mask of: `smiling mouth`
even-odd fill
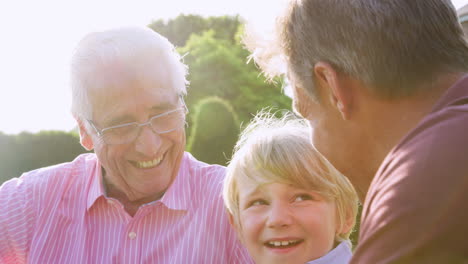
[[[302,238],[301,240],[274,240],[264,243],[264,245],[270,248],[277,248],[279,249],[293,247],[303,242]]]
[[[159,165],[163,159],[164,157],[164,155],[161,155],[161,156],[149,161],[133,161],[132,163],[138,168],[142,169],[146,169],[153,168]]]

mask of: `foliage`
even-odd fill
[[[362,212],[362,205],[360,202],[358,209],[358,213],[356,219],[356,223],[353,231],[350,236],[350,239],[354,247],[358,244],[358,239],[360,227],[360,223]]]
[[[193,123],[191,135],[188,141],[188,150],[198,159],[207,163],[225,165],[230,158],[239,133],[239,122],[237,116],[232,107],[227,101],[217,97],[207,97],[199,102],[195,108],[193,119]]]
[[[23,173],[38,168],[64,162],[71,161],[78,155],[86,151],[81,147],[77,134],[73,132],[51,131],[45,131],[35,134],[24,132],[17,135],[7,135],[0,132],[0,183],[12,177],[18,177]]]
[[[207,96],[217,96],[230,102],[242,122],[248,122],[257,111],[265,107],[271,107],[281,109],[290,109],[291,103],[291,99],[285,96],[282,92],[279,82],[275,84],[267,83],[259,71],[253,63],[246,63],[247,57],[249,53],[241,46],[240,42],[232,43],[226,40],[216,38],[214,30],[209,30],[199,35],[192,35],[184,47],[178,48],[181,54],[189,53],[184,59],[189,66],[189,78],[190,84],[189,95],[187,99],[187,105],[192,106],[198,101]],[[235,38],[239,40],[241,29]]]
[[[270,107],[274,109],[291,109],[291,100],[282,93],[281,82],[267,83],[264,77],[253,63],[247,63],[248,51],[244,49],[240,41],[243,31],[240,18],[231,16],[211,17],[205,18],[195,15],[180,15],[174,19],[165,22],[161,20],[156,21],[149,25],[154,30],[165,36],[178,47],[179,53],[184,55],[184,61],[189,67],[189,77],[190,85],[186,102],[189,109],[193,109],[198,102],[207,96],[217,96],[229,102],[242,123],[248,123],[254,114],[264,107]],[[188,114],[188,123],[192,127],[192,114]],[[188,130],[187,134],[189,138],[192,130]]]
[[[238,16],[203,17],[195,15],[181,15],[166,22],[161,20],[154,21],[150,27],[165,36],[178,47],[180,54],[189,54],[184,57],[185,62],[189,67],[189,94],[186,100],[188,107],[192,110],[188,117],[189,126],[199,126],[196,133],[210,135],[218,141],[230,141],[233,137],[220,138],[215,133],[223,134],[224,127],[218,124],[223,124],[226,120],[216,120],[208,115],[206,119],[196,123],[192,121],[196,104],[207,97],[216,96],[226,101],[239,120],[232,133],[238,133],[239,122],[247,123],[258,110],[268,106],[279,109],[290,109],[291,100],[282,94],[279,82],[275,84],[267,83],[253,63],[246,63],[249,52],[243,48],[240,42],[240,37],[242,33],[241,20]],[[18,176],[23,172],[41,167],[72,160],[79,154],[86,151],[80,146],[77,134],[55,131],[49,131],[36,134],[24,133],[17,135],[7,135],[0,133],[0,182],[9,178]],[[219,132],[203,130],[210,129],[208,125],[200,125],[196,124],[211,120]],[[193,129],[187,131],[188,139],[192,138]],[[229,157],[233,150],[221,150]],[[194,146],[199,143],[194,143],[189,140],[189,144]],[[225,160],[215,161],[224,164]],[[212,139],[209,144],[214,144]]]
[[[212,29],[215,33],[215,38],[227,40],[234,44],[235,40],[235,35],[241,23],[239,16],[222,16],[205,18],[197,15],[186,15],[182,14],[168,21],[161,20],[153,21],[149,26],[150,28],[164,36],[177,47],[185,46],[187,41],[192,34],[201,34],[206,31]]]

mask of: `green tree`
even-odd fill
[[[0,185],[4,181],[16,175],[16,170],[12,169],[18,166],[17,164],[16,155],[11,151],[15,149],[14,137],[4,134],[0,132]]]
[[[51,131],[45,131],[34,134],[25,132],[16,135],[7,135],[0,133],[0,183],[12,177],[18,177],[24,172],[39,168],[69,161],[73,160],[78,155],[87,151],[80,145],[78,135],[73,132]]]
[[[207,163],[225,165],[230,158],[239,133],[239,122],[237,116],[232,107],[227,101],[217,97],[207,97],[200,101],[195,108],[193,119],[192,131],[188,141],[188,151],[198,159]]]
[[[175,18],[165,21],[160,19],[152,22],[149,26],[150,28],[168,38],[169,41],[178,47],[184,46],[192,34],[201,34],[205,31],[211,29],[215,31],[215,36],[220,39],[224,39],[232,42],[236,41],[234,37],[241,22],[239,16],[221,16],[204,18],[204,17],[197,15],[187,15],[181,14]]]
[[[248,122],[257,111],[265,107],[271,107],[279,109],[290,109],[291,105],[291,100],[282,93],[280,81],[275,84],[265,82],[265,79],[253,63],[246,63],[249,52],[243,48],[239,41],[232,43],[228,40],[216,38],[214,30],[209,30],[199,35],[193,34],[184,47],[179,48],[179,52],[183,54],[188,54],[184,59],[189,67],[189,79],[190,83],[189,94],[187,101],[189,107],[194,105],[198,101],[207,96],[217,96],[230,102],[242,122]],[[236,38],[238,40],[241,33],[240,28]]]
[[[191,110],[197,102],[207,96],[217,96],[226,100],[231,104],[242,122],[248,122],[257,111],[265,107],[271,107],[275,109],[291,109],[291,100],[282,94],[280,81],[273,84],[265,82],[265,78],[259,71],[253,62],[246,63],[249,52],[243,48],[240,40],[243,31],[242,20],[239,16],[223,16],[206,18],[195,15],[180,15],[166,22],[162,20],[155,21],[148,26],[165,36],[178,47],[179,54],[185,54],[184,61],[189,67],[189,74],[188,78],[190,82],[189,94],[186,100],[188,106]],[[191,125],[191,114],[187,120]]]

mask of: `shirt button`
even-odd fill
[[[136,233],[132,231],[132,233],[131,231],[128,235],[129,238],[133,240],[134,239],[135,239],[137,235],[136,234]]]

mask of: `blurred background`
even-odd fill
[[[284,92],[282,79],[268,84],[252,62],[247,63],[248,52],[243,48],[240,39],[244,29],[243,24],[248,20],[258,31],[265,32],[271,30],[274,19],[284,5],[286,0],[188,0],[94,1],[90,0],[72,1],[35,1],[19,0],[14,1],[2,1],[0,5],[0,30],[1,34],[0,55],[0,184],[10,178],[20,176],[23,172],[50,165],[73,160],[77,155],[86,151],[80,145],[74,121],[70,113],[70,93],[68,83],[68,71],[69,59],[78,40],[88,32],[129,25],[147,26],[167,37],[184,56],[184,61],[189,67],[190,84],[186,101],[189,109],[187,135],[187,150],[199,159],[209,163],[227,164],[242,123],[246,124],[257,111],[268,106],[279,111],[291,108],[291,100]],[[468,28],[468,7],[464,7],[468,0],[452,0],[459,12],[460,22]]]

